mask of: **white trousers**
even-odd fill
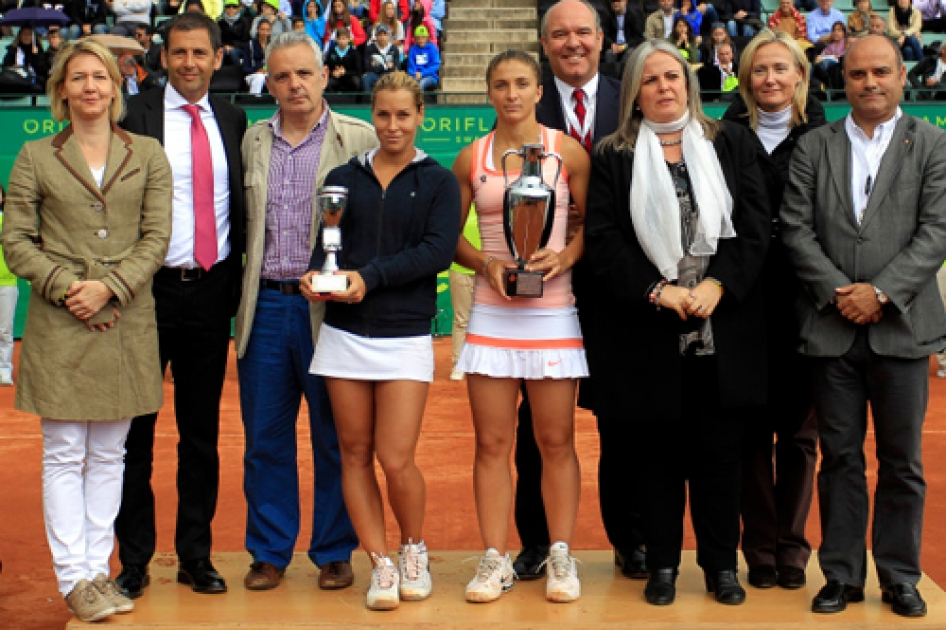
[[[18,286],[0,286],[0,377],[7,377],[6,380],[12,380],[13,370],[14,338],[13,334],[15,313],[18,294]]]
[[[99,572],[109,576],[109,561],[114,545],[114,524],[121,501],[125,444],[131,420],[78,422],[44,419],[42,423],[43,439],[43,500],[46,531],[60,592],[66,597],[81,579],[92,580]]]
[[[263,73],[253,73],[246,76],[245,80],[248,86],[250,94],[261,94],[266,84],[267,74]]]

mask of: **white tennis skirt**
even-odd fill
[[[546,379],[567,379],[588,377],[588,369],[577,312],[574,306],[558,309],[512,308],[475,304],[472,311],[464,345],[456,368],[464,372],[499,378]]]
[[[407,337],[385,338],[370,338],[357,335],[323,324],[318,339],[309,372],[317,375],[354,380],[377,381],[406,380],[432,382],[434,377],[434,356],[431,335]]]

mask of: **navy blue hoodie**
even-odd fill
[[[384,191],[372,170],[368,152],[331,171],[325,181],[324,186],[345,186],[349,192],[348,203],[340,225],[342,232],[342,249],[339,253],[339,268],[359,271],[368,291],[362,303],[352,304],[331,301],[327,304],[325,324],[365,337],[403,337],[430,334],[431,319],[436,313],[436,275],[451,265],[460,232],[460,191],[455,175],[418,149],[415,159],[393,178]],[[325,258],[320,234],[309,264],[309,270],[320,270]]]

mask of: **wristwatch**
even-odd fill
[[[886,305],[890,300],[889,298],[882,290],[875,286],[873,286],[874,291],[875,291],[878,302],[882,305]]]

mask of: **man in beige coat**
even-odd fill
[[[300,525],[295,427],[303,394],[308,406],[315,471],[315,502],[309,557],[320,569],[319,586],[325,589],[347,588],[353,581],[349,557],[358,544],[341,493],[340,456],[329,399],[322,378],[308,373],[325,305],[311,305],[300,293],[298,279],[305,273],[319,225],[315,194],[330,170],[378,144],[373,128],[364,122],[332,112],[321,96],[327,79],[318,44],[301,31],[278,35],[267,52],[269,89],[281,106],[274,116],[249,128],[243,141],[247,218],[247,255],[242,296],[236,319],[236,344],[241,401],[246,440],[244,487],[248,506],[246,546],[254,560],[244,582],[247,589],[264,590],[276,587],[290,561]]]

